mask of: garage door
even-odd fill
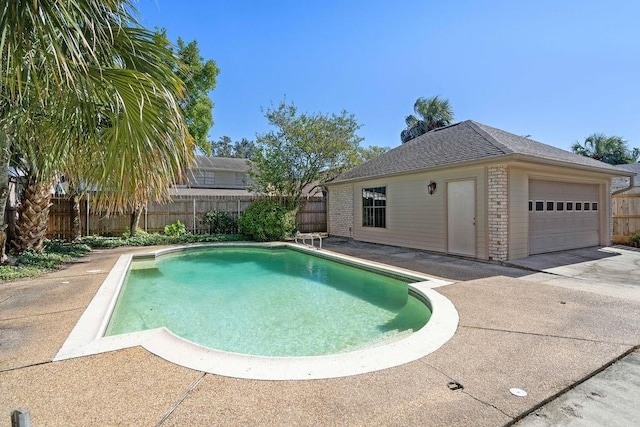
[[[598,193],[598,185],[545,181],[541,180],[529,180],[529,253],[532,254],[599,245],[599,219],[600,209]]]

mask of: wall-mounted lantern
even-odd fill
[[[429,194],[431,195],[435,193],[437,186],[436,182],[432,181],[431,180],[427,187],[428,191]]]

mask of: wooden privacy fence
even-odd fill
[[[143,211],[140,218],[139,227],[149,233],[164,231],[164,227],[179,220],[185,225],[188,231],[194,234],[204,234],[208,232],[208,228],[199,222],[206,212],[214,210],[227,212],[235,219],[250,206],[253,201],[266,198],[262,196],[173,196],[171,202],[165,204],[149,203]],[[98,235],[119,236],[129,229],[130,214],[107,216],[103,213],[92,209],[91,197],[81,199],[80,206],[81,212],[80,216],[83,235]],[[324,199],[320,198],[309,198],[299,211],[296,218],[297,227],[300,232],[323,232],[327,231],[326,203]],[[71,206],[68,198],[62,197],[53,197],[50,210],[47,234],[47,238],[69,238],[71,234],[70,217]]]
[[[613,235],[613,239],[614,243],[628,243],[629,237],[640,230],[640,194],[620,194],[612,196]]]

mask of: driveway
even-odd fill
[[[391,264],[411,270],[418,271],[449,281],[458,282],[498,276],[505,276],[529,281],[616,297],[640,302],[640,250],[625,246],[595,247],[535,255],[519,260],[504,263],[484,262],[468,258],[441,254],[432,252],[353,241],[337,238],[330,238],[324,240],[323,247],[330,250],[378,262]]]
[[[610,247],[596,247],[572,250],[531,256],[521,260],[511,261],[512,265],[534,270],[537,272],[520,277],[526,280],[579,290],[636,301],[640,301],[640,250],[634,248],[622,246],[612,246]]]
[[[541,284],[640,302],[640,250],[626,246],[596,247],[541,254],[503,264],[487,263],[426,252],[358,242],[338,241],[333,244],[328,242],[327,247],[338,252],[353,253],[373,260],[394,264],[431,274],[435,272],[447,279],[454,280],[467,280],[503,275]],[[637,398],[640,394],[640,350],[637,345],[635,350],[630,352],[615,363],[586,378],[517,422],[517,426],[537,427],[546,426],[591,426],[595,425],[622,426],[635,425],[640,417],[640,409],[637,404]]]

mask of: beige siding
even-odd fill
[[[447,252],[446,219],[446,182],[451,181],[472,179],[476,182],[476,251],[478,258],[487,258],[486,180],[484,167],[462,169],[453,169],[446,171],[423,173],[358,182],[353,187],[354,225],[353,236],[355,240],[442,252]],[[386,228],[362,227],[362,188],[387,186]],[[431,179],[437,183],[437,189],[433,195],[428,195],[427,186]]]
[[[250,178],[247,173],[242,172],[206,169],[198,169],[189,174],[189,181],[188,186],[193,187],[218,188],[243,189],[247,187],[250,182]],[[213,177],[213,183],[210,182]],[[204,181],[206,179],[209,181]]]

